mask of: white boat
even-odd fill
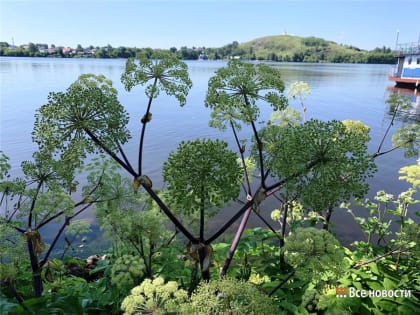
[[[399,86],[419,88],[420,86],[420,38],[419,41],[411,43],[403,44],[399,44],[395,52],[395,56],[397,59],[397,63],[395,68],[393,68],[389,77],[389,80],[396,82],[396,85]]]

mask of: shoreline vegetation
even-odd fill
[[[198,47],[190,47],[183,46],[179,48],[159,49],[130,47],[94,46],[83,47],[79,44],[76,48],[35,43],[30,43],[18,46],[12,45],[6,42],[0,42],[0,56],[27,57],[86,58],[133,58],[143,53],[149,56],[156,52],[171,52],[176,54],[179,60],[220,60],[233,59],[267,61],[286,62],[344,63],[387,64],[392,64],[396,61],[390,48],[384,47],[368,51],[349,45],[340,44],[317,37],[299,37],[285,34],[258,38],[244,43],[233,42],[218,48]]]

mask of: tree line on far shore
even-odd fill
[[[378,48],[368,51],[362,50],[352,46],[340,45],[341,49],[332,49],[327,45],[302,45],[298,48],[278,50],[268,49],[259,49],[248,42],[248,43],[241,44],[235,41],[219,48],[195,47],[189,47],[183,46],[179,48],[173,47],[167,50],[163,49],[142,48],[130,47],[113,47],[109,45],[101,47],[97,47],[93,46],[83,47],[79,44],[76,48],[65,47],[45,44],[38,44],[30,43],[26,45],[17,46],[11,45],[6,42],[0,42],[0,56],[27,57],[47,57],[70,58],[133,58],[143,53],[147,55],[152,56],[154,52],[162,52],[169,51],[176,54],[180,60],[217,60],[236,59],[265,61],[288,62],[316,62],[341,63],[393,64],[395,59],[391,49],[386,47]]]

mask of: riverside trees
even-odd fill
[[[102,153],[114,162],[98,162],[91,168],[82,201],[78,206],[96,204],[101,224],[122,244],[126,260],[135,255],[140,257],[141,273],[130,271],[130,266],[112,269],[111,277],[123,279],[122,272],[153,278],[162,274],[177,280],[181,271],[161,264],[158,257],[173,243],[174,237],[167,233],[162,213],[188,243],[184,249],[192,265],[201,269],[201,278],[206,281],[216,277],[210,271],[218,254],[213,244],[242,216],[242,220],[227,255],[220,263],[222,277],[226,276],[250,215],[254,213],[259,216],[264,200],[270,197],[279,199],[283,207],[298,201],[305,209],[314,211],[319,214],[353,197],[362,197],[367,188],[365,180],[375,170],[372,156],[367,153],[368,129],[360,123],[335,121],[323,122],[315,120],[301,121],[298,114],[287,115],[287,102],[279,70],[263,64],[256,65],[235,61],[218,70],[210,80],[205,105],[211,109],[211,125],[222,130],[231,129],[237,149],[236,153],[228,148],[226,143],[219,140],[200,139],[181,143],[176,151],[171,153],[163,168],[163,176],[168,190],[156,190],[143,165],[147,126],[152,120],[153,102],[161,92],[173,96],[183,106],[192,83],[188,76],[186,65],[170,54],[159,54],[149,58],[142,56],[137,60],[129,60],[121,79],[128,91],[138,85],[145,85],[146,107],[139,124],[139,143],[137,161],[133,162],[124,150],[124,144],[133,136],[127,128],[129,117],[117,97],[117,92],[110,81],[103,76],[83,75],[64,92],[51,92],[47,103],[37,111],[33,139],[46,155],[36,161],[55,164],[62,163],[52,172],[48,168],[40,174],[29,170],[27,175],[42,175],[39,180],[54,173],[60,181],[61,189],[67,192],[76,184],[73,178],[75,169],[82,165],[87,155]],[[212,233],[206,230],[205,221],[228,203],[240,199],[238,209]],[[285,277],[283,273],[294,266],[275,256],[271,278],[287,282],[294,272]],[[259,130],[260,106],[270,106],[277,114],[271,122]],[[39,275],[49,256],[40,248],[33,263],[34,277]],[[65,224],[78,211],[67,214],[64,209],[74,209],[74,204],[62,206],[55,201],[48,208],[65,215]],[[239,139],[238,128],[251,128],[253,139]],[[55,199],[71,202],[70,198],[47,187]],[[244,255],[244,271],[241,276],[245,281],[250,277],[249,266]],[[35,193],[29,196],[35,210],[38,202],[36,183]],[[33,231],[31,223],[24,230],[16,223],[17,231],[24,233]],[[337,244],[332,244],[325,255],[333,255]],[[290,214],[285,207],[282,215],[285,223]],[[11,190],[2,185],[4,194],[9,198]],[[29,252],[34,238],[26,238]],[[283,230],[279,237],[283,243],[287,233]],[[289,245],[282,255],[287,255],[291,250]],[[36,296],[40,295],[42,288],[35,291]],[[272,294],[276,293],[281,285],[273,289]],[[6,225],[10,225],[12,220],[6,219]],[[56,214],[46,219],[49,223]],[[331,284],[329,277],[323,283]],[[37,256],[43,256],[40,263]],[[198,284],[191,281],[191,287]],[[16,211],[24,211],[18,206]],[[118,172],[115,165],[122,169]]]

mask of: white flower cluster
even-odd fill
[[[124,315],[139,314],[159,314],[176,313],[180,304],[185,303],[188,299],[188,295],[186,291],[178,288],[178,284],[174,281],[170,281],[166,283],[162,277],[159,277],[153,280],[145,279],[140,285],[133,288],[130,295],[125,298],[122,303],[121,308],[124,311]]]

